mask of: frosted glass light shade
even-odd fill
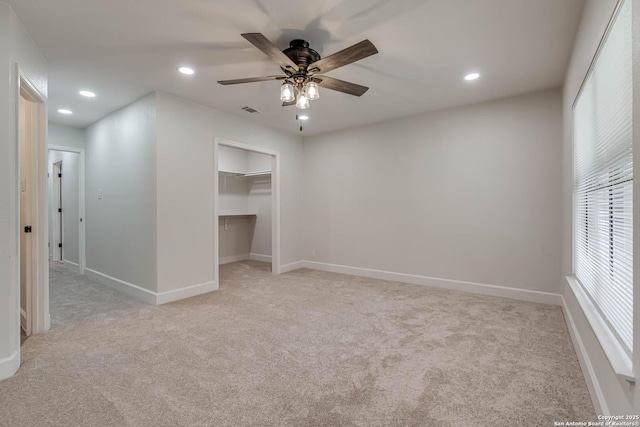
[[[280,98],[282,102],[291,102],[295,100],[295,89],[293,85],[289,83],[284,83],[281,88],[281,94]]]
[[[305,93],[300,93],[297,98],[296,107],[299,109],[305,109],[309,108],[310,104],[308,99]]]
[[[306,86],[306,94],[309,100],[315,100],[319,98],[319,88],[316,82],[309,82]]]

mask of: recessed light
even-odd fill
[[[70,115],[74,113],[70,110],[66,109],[58,109],[58,112],[61,114]]]
[[[298,118],[299,120],[303,120],[304,121],[309,119],[309,116],[307,115],[299,115]]]
[[[181,73],[187,75],[193,75],[195,71],[192,68],[183,66],[184,67],[179,67],[178,70]]]
[[[468,74],[463,78],[467,81],[472,81],[477,79],[481,76],[480,75],[479,73],[471,73],[469,74]]]
[[[87,97],[91,98],[96,97],[96,94],[93,92],[84,90],[80,90],[82,91],[79,91],[79,94],[85,97]]]

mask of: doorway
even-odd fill
[[[280,208],[279,185],[279,153],[274,151],[226,140],[216,138],[214,145],[214,246],[214,276],[219,284],[219,265],[223,263],[251,259],[264,262],[270,262],[272,274],[280,274]]]
[[[49,261],[63,263],[66,268],[78,274],[84,274],[85,264],[85,235],[84,218],[85,206],[84,183],[84,149],[69,146],[49,145],[48,150],[48,174],[49,234]]]
[[[19,79],[17,95],[17,170],[18,188],[17,205],[19,260],[19,306],[20,320],[19,329],[23,337],[43,332],[49,328],[48,291],[47,223],[46,200],[46,116],[44,100],[32,84],[18,71]]]

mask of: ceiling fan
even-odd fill
[[[219,84],[228,85],[277,80],[284,80],[281,90],[281,98],[284,106],[295,105],[300,109],[305,109],[309,107],[309,101],[317,99],[319,95],[319,86],[356,96],[361,96],[370,88],[323,75],[328,72],[378,53],[376,48],[368,39],[329,56],[322,58],[314,49],[310,48],[307,41],[299,39],[292,40],[288,48],[282,51],[261,33],[246,33],[241,35],[280,66],[285,75],[276,75],[260,77],[218,81]]]

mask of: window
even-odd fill
[[[593,63],[574,106],[574,271],[575,277],[595,308],[597,314],[629,358],[633,349],[633,218],[632,211],[633,168],[632,145],[632,53],[631,0],[624,0],[620,5]]]

